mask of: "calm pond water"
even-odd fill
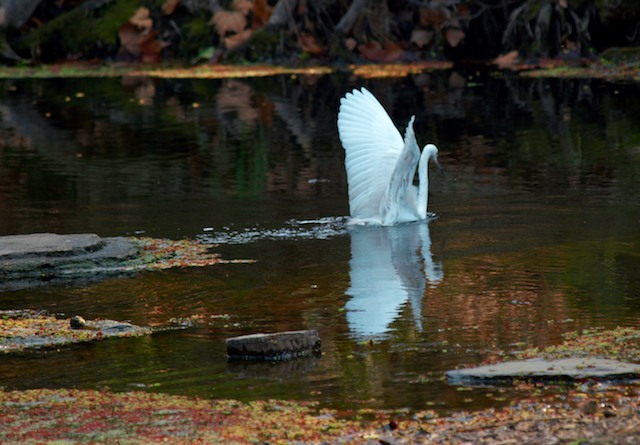
[[[198,317],[197,323],[187,329],[165,330],[147,338],[118,340],[0,357],[0,383],[5,388],[59,387],[133,389],[216,398],[278,398],[315,400],[332,407],[434,408],[441,411],[499,405],[513,395],[510,389],[483,388],[461,391],[442,380],[445,370],[476,364],[500,352],[558,343],[563,332],[591,327],[640,326],[640,86],[591,80],[524,79],[468,70],[421,74],[400,80],[362,80],[342,76],[286,76],[257,79],[211,80],[97,79],[7,80],[0,81],[0,235],[48,232],[200,239],[228,259],[255,259],[254,263],[144,273],[101,281],[0,291],[0,309],[44,309],[57,314],[124,320],[157,327],[175,327],[176,318]],[[438,217],[430,222],[387,228],[347,229],[348,200],[342,150],[337,137],[336,118],[339,99],[347,90],[364,85],[375,93],[401,128],[415,114],[418,141],[437,143],[446,177],[431,173],[430,208]],[[323,357],[275,365],[226,363],[224,339],[235,334],[316,328],[323,339]]]

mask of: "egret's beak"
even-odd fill
[[[434,156],[433,159],[435,164],[438,168],[443,177],[446,177],[446,173],[445,171],[439,162],[437,156]]]

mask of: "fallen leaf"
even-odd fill
[[[455,48],[464,38],[466,34],[462,30],[455,28],[448,28],[445,32],[445,37],[450,46]]]
[[[215,13],[211,21],[215,27],[217,32],[220,37],[223,37],[230,32],[238,34],[245,30],[247,23],[245,15],[240,12],[222,10]]]
[[[392,44],[387,44],[383,47],[381,43],[375,41],[371,42],[368,42],[358,45],[358,49],[361,55],[371,61],[376,62],[392,63],[400,59],[403,53],[402,49],[398,45]]]
[[[246,16],[247,15],[253,11],[254,5],[252,1],[250,0],[233,0],[232,5],[232,10],[235,11],[239,12]]]
[[[251,29],[247,29],[239,33],[229,36],[224,39],[224,43],[227,50],[233,50],[245,43],[251,36],[253,32]]]
[[[350,51],[352,51],[356,48],[358,44],[356,40],[353,38],[350,37],[345,40],[345,44],[346,48]]]
[[[153,26],[153,22],[150,17],[150,13],[148,8],[144,7],[139,7],[136,11],[133,16],[129,19],[129,23],[141,29],[145,32],[147,32],[151,30]]]
[[[272,10],[267,1],[268,0],[254,0],[253,12],[252,19],[252,25],[254,29],[264,26],[270,18]]]
[[[171,15],[179,5],[181,2],[181,0],[166,0],[161,9],[162,9],[163,14],[167,15]]]
[[[445,12],[441,9],[437,8],[432,8],[424,7],[419,9],[419,22],[421,26],[426,28],[431,27],[435,29],[440,29],[447,20],[447,16]]]
[[[515,50],[508,53],[499,56],[492,61],[492,64],[496,65],[499,69],[503,69],[515,66],[518,62],[518,52],[519,51]]]
[[[136,57],[140,55],[140,35],[141,31],[135,26],[129,22],[127,22],[121,26],[118,31],[118,36],[120,40],[121,47],[125,49],[128,53]]]
[[[169,43],[156,39],[158,33],[152,32],[150,33],[143,34],[140,44],[141,60],[142,62],[151,63],[156,63],[160,62],[162,58],[161,53],[163,49],[170,45]]]
[[[415,44],[418,48],[422,48],[427,45],[433,40],[434,32],[430,30],[420,29],[413,29],[410,39],[410,43]]]
[[[324,48],[319,45],[313,35],[306,33],[301,33],[299,40],[299,44],[303,51],[314,56],[318,56],[324,54]]]

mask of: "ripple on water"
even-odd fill
[[[320,219],[300,220],[294,219],[287,221],[283,227],[276,228],[248,227],[238,230],[234,229],[228,225],[218,230],[211,228],[206,229],[212,233],[205,233],[198,236],[198,241],[209,244],[246,244],[266,240],[285,240],[308,239],[327,239],[343,235],[347,233],[347,217],[325,217]]]

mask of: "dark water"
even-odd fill
[[[189,329],[164,331],[146,338],[120,340],[0,357],[0,385],[6,388],[60,387],[134,389],[217,398],[285,398],[318,400],[328,406],[455,409],[499,405],[514,394],[508,388],[461,391],[442,380],[446,369],[476,364],[497,353],[560,342],[562,333],[590,327],[640,326],[640,86],[589,80],[525,79],[471,71],[422,74],[400,80],[362,81],[341,76],[325,77],[286,76],[251,80],[135,80],[123,79],[5,80],[0,83],[0,234],[48,232],[188,238],[214,244],[225,259],[256,259],[255,263],[153,272],[73,286],[52,286],[0,292],[0,309],[41,308],[58,314],[125,320],[158,327],[174,326],[175,317],[200,317]],[[439,215],[434,221],[391,228],[346,229],[348,206],[342,150],[337,137],[336,116],[339,98],[349,89],[363,84],[375,93],[401,127],[415,114],[418,141],[437,143],[446,178],[432,171],[429,210]],[[324,355],[318,360],[303,360],[277,365],[227,364],[223,340],[233,334],[315,328],[323,339]]]

